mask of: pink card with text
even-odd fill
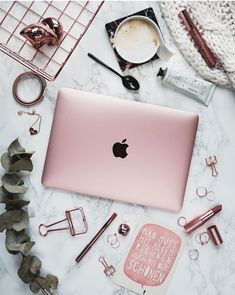
[[[135,235],[130,248],[125,257],[117,269],[117,272],[113,280],[116,283],[139,294],[153,295],[164,294],[168,283],[173,271],[173,267],[175,267],[176,261],[182,249],[182,237],[177,233],[161,225],[151,222],[147,223],[144,223],[139,226],[137,231],[137,235]]]

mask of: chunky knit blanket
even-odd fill
[[[235,89],[235,1],[166,1],[160,3],[162,14],[169,28],[177,46],[191,65],[206,79],[211,81],[221,86],[231,87]],[[207,44],[216,56],[219,62],[215,69],[211,69],[209,68],[201,56],[190,35],[186,30],[183,24],[181,24],[178,14],[184,7],[188,10],[193,21],[196,25],[205,40]]]

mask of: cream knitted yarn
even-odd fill
[[[235,1],[168,1],[160,3],[163,16],[169,28],[177,46],[191,65],[206,79],[222,86],[233,87],[235,90]],[[193,20],[206,42],[229,75],[230,79],[230,83],[221,66],[218,66],[214,69],[210,69],[202,58],[191,37],[179,20],[178,13],[185,8],[188,10]]]

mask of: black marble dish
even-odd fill
[[[116,30],[119,24],[125,19],[131,16],[139,15],[148,17],[149,18],[157,24],[160,30],[160,28],[154,12],[152,8],[150,7],[148,8],[135,13],[119,19],[106,24],[105,26],[108,36],[110,40],[111,45],[113,49],[117,59],[120,67],[122,71],[126,71],[130,69],[138,66],[142,64],[137,64],[131,63],[123,59],[118,53],[114,45],[113,38]],[[148,61],[144,63],[146,63],[150,61],[155,60],[159,58],[157,54],[156,54]]]

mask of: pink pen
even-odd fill
[[[217,205],[215,207],[196,217],[184,225],[184,228],[187,233],[189,233],[195,230],[201,226],[205,223],[216,214],[222,210],[222,205]]]

